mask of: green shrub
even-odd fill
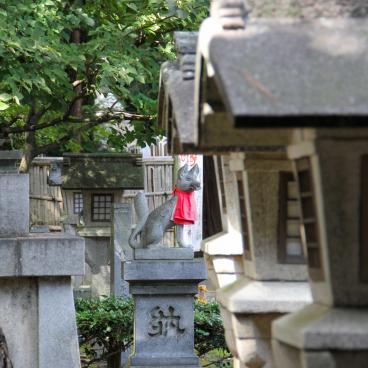
[[[199,355],[202,356],[211,351],[217,349],[227,350],[224,333],[224,328],[222,322],[218,302],[212,301],[205,304],[197,302],[195,304],[195,314],[194,318],[195,336],[195,348]]]
[[[86,367],[90,366],[92,362],[102,361],[117,352],[126,351],[133,341],[134,304],[132,298],[123,298],[107,297],[100,299],[80,299],[76,300],[77,323],[81,347],[87,359],[84,365]],[[199,356],[202,356],[213,350],[221,351],[228,354],[225,342],[224,331],[218,305],[216,302],[203,303],[195,302],[195,348]]]
[[[76,309],[77,324],[81,349],[87,358],[84,366],[88,367],[93,362],[102,361],[115,354],[121,352],[126,351],[133,342],[133,327],[134,305],[133,300],[113,297],[98,299],[77,299],[75,303]]]

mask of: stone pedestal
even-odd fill
[[[71,282],[71,275],[82,275],[84,271],[84,239],[64,234],[37,233],[29,234],[29,178],[27,174],[17,174],[14,154],[2,151],[0,155],[0,165],[6,162],[0,170],[0,325],[7,339],[10,357],[14,367],[41,368],[80,368],[80,361],[74,304]]]
[[[241,236],[238,240],[242,246],[244,275],[236,281],[217,290],[217,298],[222,307],[222,313],[225,323],[227,342],[231,351],[235,351],[236,355],[244,368],[262,367],[267,368],[273,367],[271,345],[271,325],[274,320],[288,313],[298,310],[311,300],[309,286],[305,281],[307,276],[298,226],[300,219],[294,192],[290,163],[282,153],[248,153],[233,155],[229,167],[236,176],[238,207],[241,223]]]
[[[368,129],[344,130],[323,130],[303,131],[302,139],[298,144],[289,147],[288,154],[293,159],[298,182],[298,190],[301,202],[304,245],[308,253],[308,265],[310,282],[314,303],[295,313],[273,323],[274,353],[278,368],[313,368],[317,367],[338,368],[347,367],[362,368],[367,366],[368,352],[368,187]]]
[[[189,256],[186,249],[171,249],[171,259],[164,255],[168,249],[162,248],[160,256],[157,249],[151,250],[147,249],[139,251],[140,255],[139,260],[127,261],[124,266],[124,278],[129,284],[131,293],[135,301],[135,321],[134,352],[130,359],[128,367],[143,368],[159,368],[164,367],[177,368],[181,367],[194,368],[199,368],[199,361],[194,352],[194,296],[197,292],[197,284],[206,278],[204,262],[193,259],[193,252]],[[142,259],[144,251],[147,259]]]

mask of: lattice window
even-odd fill
[[[311,172],[311,163],[309,158],[304,158],[296,160],[297,182],[300,198],[302,225],[301,230],[302,240],[307,250],[308,256],[309,273],[312,280],[317,281],[321,281],[324,279],[324,275],[322,261],[321,248],[318,229],[314,188]]]
[[[81,214],[81,213],[83,210],[83,205],[84,205],[83,201],[83,197],[82,193],[78,193],[76,192],[74,193],[73,194],[73,213],[76,214]]]
[[[239,204],[241,224],[241,229],[243,244],[244,255],[246,259],[251,259],[251,251],[249,241],[249,235],[248,222],[246,208],[246,201],[244,189],[244,185],[243,176],[242,172],[238,172],[236,176],[237,178],[237,184]]]
[[[280,172],[279,197],[279,222],[278,245],[278,259],[279,263],[294,264],[301,264],[305,263],[305,257],[302,244],[300,227],[301,221],[297,190],[297,184],[292,173],[290,172]]]
[[[360,230],[361,234],[360,255],[360,278],[362,282],[367,283],[368,281],[368,218],[368,155],[364,155],[362,158],[361,167],[361,207]]]
[[[113,201],[113,195],[111,194],[93,194],[92,199],[92,221],[110,221],[111,219],[111,209]]]

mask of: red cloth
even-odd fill
[[[194,224],[197,219],[196,202],[195,204],[194,192],[185,192],[175,187],[173,194],[178,197],[176,207],[174,211],[173,220],[174,224],[182,224],[186,225],[190,224]]]

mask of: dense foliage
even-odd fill
[[[224,333],[224,329],[219,309],[219,306],[217,302],[210,302],[206,303],[196,303],[195,308],[195,315],[194,319],[195,323],[195,348],[199,355],[201,356],[213,350],[220,349],[226,350],[226,345]]]
[[[113,354],[126,351],[132,343],[133,339],[133,329],[134,307],[133,300],[120,298],[109,297],[101,299],[80,299],[76,300],[77,323],[80,340],[81,348],[86,358],[85,365],[88,366],[94,362],[105,359]]]
[[[207,13],[209,0],[17,0],[0,0],[0,137],[7,138],[13,148],[25,147],[32,156],[42,153],[59,153],[64,150],[76,150],[93,151],[105,149],[123,150],[127,143],[137,139],[139,144],[150,142],[157,133],[153,123],[155,115],[160,62],[174,57],[172,30],[195,30]],[[123,120],[131,122],[134,129],[128,128]],[[97,103],[102,96],[109,98]]]
[[[86,357],[85,366],[89,366],[93,362],[105,359],[115,353],[125,351],[132,344],[133,336],[134,305],[132,299],[108,297],[101,299],[78,299],[76,302],[77,322],[81,345],[81,349],[84,353]],[[197,302],[195,304],[195,349],[200,357],[211,351],[216,350],[227,351],[224,335],[224,330],[221,319],[218,304],[215,302],[209,302],[205,304]]]

